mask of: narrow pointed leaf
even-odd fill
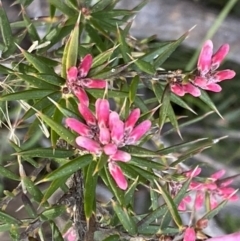
[[[142,71],[151,75],[154,75],[156,71],[155,70],[154,66],[150,63],[140,59],[139,59],[133,63],[136,64],[137,67]]]
[[[69,161],[69,162],[63,165],[57,169],[48,174],[46,177],[39,182],[53,181],[53,180],[67,176],[69,176],[79,170],[88,165],[92,160],[92,155],[88,154],[87,155],[81,156]]]
[[[136,177],[133,183],[129,186],[127,191],[126,192],[124,196],[125,201],[125,205],[127,206],[131,203],[132,203],[134,198],[134,194],[136,190],[137,186],[139,183],[139,177]]]
[[[23,151],[18,152],[17,155],[20,155],[26,157],[35,157],[52,158],[67,158],[73,156],[74,152],[73,150],[56,149],[50,148],[34,148],[34,149]]]
[[[18,181],[20,180],[19,176],[14,173],[5,167],[1,165],[0,166],[0,176],[1,176],[14,180]]]
[[[184,34],[177,40],[163,47],[164,49],[164,50],[157,58],[154,62],[155,69],[156,68],[157,68],[161,66],[166,60],[175,50],[182,42],[185,38],[186,39],[189,34],[190,30],[188,31]]]
[[[21,221],[17,219],[2,211],[0,211],[0,221],[4,223],[16,225],[20,225],[21,223]]]
[[[135,222],[134,221],[132,217],[131,217],[126,209],[121,207],[119,204],[113,201],[112,200],[112,205],[113,209],[122,225],[123,225],[124,229],[131,235],[135,235],[137,231]]]
[[[51,221],[50,224],[50,225],[52,232],[52,240],[57,241],[64,241],[64,240],[60,231],[58,227],[55,223],[56,222]]]
[[[120,45],[119,47],[121,52],[122,58],[123,56],[124,61],[126,64],[130,62],[130,57],[129,59],[130,52],[128,46],[126,42],[126,36],[123,30],[118,27],[117,29],[117,33],[118,41]]]
[[[21,197],[24,207],[30,218],[35,218],[37,217],[37,213],[32,203],[28,197],[28,196],[22,193],[21,196]]]
[[[131,156],[142,157],[156,158],[160,158],[161,156],[157,152],[149,150],[145,148],[138,146],[125,146],[123,149],[127,151],[127,152],[131,154]]]
[[[63,13],[70,17],[71,17],[75,15],[76,15],[76,11],[71,8],[62,1],[56,0],[48,0],[49,3],[54,6],[58,9]]]
[[[136,95],[138,87],[139,81],[140,79],[138,75],[137,75],[135,76],[134,76],[131,82],[130,87],[129,96],[130,104],[132,104],[135,100]]]
[[[148,159],[135,156],[132,156],[130,162],[128,163],[135,165],[135,166],[139,166],[148,168],[152,168],[157,170],[161,170],[165,169],[165,166],[162,164],[158,162],[160,162],[159,158],[157,161],[149,160]]]
[[[58,188],[59,188],[66,183],[66,182],[69,177],[70,176],[66,176],[64,177],[58,178],[53,181],[52,182],[45,192],[40,204],[42,205],[43,204],[56,192]]]
[[[75,142],[76,134],[74,134],[69,130],[65,128],[62,124],[57,123],[49,117],[40,112],[37,112],[37,115],[42,118],[42,120],[54,130],[59,136],[65,140],[70,144],[74,146],[75,144]]]
[[[69,45],[67,51],[66,68],[66,72],[70,67],[75,66],[76,66],[78,52],[79,38],[79,31],[80,25],[79,27],[80,22],[81,14],[79,14],[78,19],[68,41],[69,41]]]
[[[21,51],[24,56],[28,61],[30,63],[41,73],[50,74],[55,74],[54,70],[47,65],[49,64],[47,64],[43,61],[38,58],[39,57],[35,55],[26,51],[19,47]]]
[[[212,101],[209,97],[207,93],[205,91],[201,90],[201,96],[199,98],[204,102],[214,111],[223,119],[222,115],[220,113],[213,102]]]
[[[53,93],[53,90],[49,90],[41,89],[43,90],[34,89],[32,90],[27,90],[19,92],[8,94],[4,95],[0,97],[0,101],[6,101],[21,100],[36,99],[40,99]]]
[[[95,207],[94,202],[95,204],[95,198],[96,188],[98,177],[98,173],[93,174],[96,167],[97,162],[96,161],[92,161],[88,167],[87,172],[87,174],[85,180],[84,200],[84,208],[86,219],[89,220],[94,212],[95,212]]]
[[[58,217],[64,213],[65,211],[66,213],[66,206],[62,205],[59,205],[52,207],[42,212],[40,216],[40,220],[44,221],[48,220],[52,220]]]
[[[29,177],[23,177],[22,180],[27,190],[30,195],[36,202],[40,203],[43,197],[43,195],[38,186],[34,183],[33,183]]]

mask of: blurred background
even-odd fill
[[[139,12],[134,20],[131,31],[131,35],[139,39],[148,37],[152,35],[156,35],[156,41],[170,41],[178,38],[188,30],[195,26],[190,35],[164,64],[162,67],[168,70],[175,70],[177,69],[188,70],[195,68],[199,50],[206,39],[212,39],[215,51],[224,43],[230,43],[230,51],[224,63],[218,69],[225,69],[229,68],[235,70],[237,74],[233,80],[227,80],[220,84],[223,89],[221,93],[208,93],[223,117],[223,120],[214,112],[199,122],[180,128],[184,141],[188,141],[200,138],[209,137],[213,139],[228,136],[228,138],[222,140],[211,148],[198,155],[189,161],[189,165],[196,165],[196,160],[201,162],[201,166],[204,168],[206,177],[216,170],[222,169],[226,169],[226,176],[236,175],[240,173],[240,107],[240,28],[240,1],[236,0],[167,0],[149,0],[149,3]],[[216,217],[216,225],[221,227],[221,229],[216,229],[216,234],[226,232],[232,232],[240,229],[240,201],[229,203],[225,209]],[[31,17],[48,16],[48,6],[45,0],[34,0],[27,10]],[[200,116],[211,111],[208,107],[199,100],[188,95],[184,97],[191,106]],[[8,17],[13,22],[18,20],[18,15],[21,10],[18,5],[10,5],[15,1],[7,0],[2,0],[3,6],[7,11]],[[176,133],[172,132],[163,134],[172,127],[166,126],[162,134],[162,138],[167,145],[170,145],[183,142]],[[186,118],[180,120],[180,124],[198,117],[188,111],[175,107],[175,112],[180,115],[186,116]],[[120,8],[131,8],[138,4],[140,0],[131,1],[127,0],[122,0],[116,5]],[[6,155],[7,146],[7,142],[1,142],[0,147],[0,163],[5,162],[9,155]],[[240,187],[240,177],[236,177],[233,185],[236,189]],[[26,37],[24,44],[27,49],[31,44]],[[7,133],[1,133],[1,136],[7,136]],[[44,28],[39,28],[39,32],[44,31]],[[5,189],[3,185],[1,189]]]

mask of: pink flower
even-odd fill
[[[194,80],[194,85],[195,85],[203,89],[215,92],[220,92],[221,88],[217,83],[222,81],[226,79],[231,79],[235,76],[235,72],[232,70],[226,70],[216,71],[219,66],[229,51],[229,45],[227,44],[222,45],[214,55],[213,52],[213,44],[211,40],[207,40],[204,44],[201,50],[199,57],[197,66],[198,72],[198,73]]]
[[[79,65],[78,67],[70,67],[68,71],[67,72],[67,84],[69,88],[74,94],[78,99],[79,101],[87,106],[89,105],[89,100],[87,94],[84,89],[87,88],[94,88],[101,89],[106,87],[106,81],[101,79],[92,79],[87,77],[87,75],[91,67],[92,63],[92,56],[89,54],[84,57],[82,61]]]
[[[72,226],[71,229],[70,227],[66,233],[64,233],[63,237],[65,241],[77,241],[77,235],[76,231]]]
[[[109,171],[115,181],[120,188],[125,190],[127,187],[127,182],[121,169],[117,164],[118,161],[125,162],[129,162],[131,159],[131,155],[124,151],[120,150],[120,148],[126,145],[135,145],[147,132],[151,126],[151,121],[146,120],[137,125],[136,124],[140,116],[140,110],[136,109],[131,112],[125,123],[120,118],[118,112],[110,111],[109,102],[104,99],[98,99],[95,104],[95,114],[83,103],[81,102],[78,107],[80,113],[83,118],[85,123],[82,122],[73,118],[66,118],[66,125],[71,129],[81,135],[76,138],[76,142],[78,146],[91,153],[98,156],[104,153],[108,156],[108,165]]]
[[[184,238],[183,241],[195,241],[196,239],[196,235],[195,231],[193,227],[187,227],[184,234]]]
[[[221,180],[220,178],[225,174],[225,170],[221,170],[213,174],[208,178],[207,179],[205,183],[200,183],[194,182],[190,184],[190,189],[193,190],[197,190],[196,196],[195,199],[195,208],[198,209],[202,207],[204,202],[206,192],[209,194],[210,198],[210,205],[211,209],[214,209],[218,204],[218,199],[227,200],[231,200],[233,201],[238,199],[236,195],[234,194],[235,190],[235,189],[227,186],[232,182],[225,182],[225,180]]]
[[[197,87],[190,83],[182,84],[184,83],[173,83],[175,84],[170,84],[171,91],[177,95],[179,96],[183,96],[187,93],[188,93],[194,96],[195,97],[199,97],[201,95],[201,91]]]

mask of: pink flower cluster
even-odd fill
[[[213,209],[218,206],[218,200],[229,200],[234,201],[238,199],[237,195],[234,194],[236,190],[228,186],[232,183],[233,179],[219,179],[225,174],[225,170],[221,170],[213,174],[208,178],[206,180],[204,183],[192,181],[189,187],[190,191],[196,191],[196,195],[194,203],[194,208],[199,209],[203,206],[205,198],[207,192],[210,197],[210,208]],[[190,196],[186,196],[181,202],[178,208],[183,211],[186,210],[186,203],[187,203],[191,202],[191,198]],[[193,171],[185,172],[185,176],[188,177],[196,177],[201,172],[201,168],[198,168],[193,175],[192,172]]]
[[[104,89],[107,83],[105,80],[88,78],[87,75],[92,65],[92,56],[89,54],[84,57],[82,61],[79,65],[78,67],[71,67],[67,72],[67,84],[69,88],[78,99],[79,101],[87,106],[89,105],[89,99],[85,90],[83,89],[88,88]]]
[[[200,96],[201,92],[199,88],[215,92],[220,92],[221,88],[218,83],[222,81],[227,79],[231,79],[235,76],[235,72],[232,70],[226,69],[228,70],[223,70],[217,71],[217,69],[223,60],[229,52],[229,45],[227,44],[222,45],[214,55],[213,52],[213,44],[211,40],[207,40],[204,44],[201,50],[198,60],[197,68],[197,72],[193,79],[192,79],[187,83],[170,83],[170,87],[172,92],[179,96],[183,96],[188,93],[196,97]]]
[[[104,153],[109,157],[108,162],[108,166],[110,173],[119,187],[124,190],[127,188],[127,182],[120,167],[115,163],[119,161],[124,162],[128,162],[131,158],[130,154],[119,149],[126,145],[134,145],[147,133],[151,126],[151,121],[146,120],[137,125],[136,124],[140,116],[140,111],[138,108],[133,110],[128,117],[125,122],[122,121],[118,113],[114,111],[110,111],[109,102],[104,99],[97,99],[95,106],[95,115],[82,101],[78,106],[79,112],[84,119],[84,123],[74,118],[66,118],[66,125],[71,129],[78,133],[80,135],[75,139],[78,146],[98,156]]]

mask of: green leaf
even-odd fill
[[[27,90],[19,92],[7,94],[0,97],[0,101],[6,101],[21,100],[36,99],[40,99],[53,93],[53,90],[49,90],[41,89],[42,90],[37,89],[33,89],[31,90]]]
[[[177,119],[171,104],[170,104],[168,108],[168,117],[175,130],[176,130],[181,139],[183,139],[181,135]]]
[[[28,196],[23,193],[22,192],[21,197],[24,207],[30,218],[35,218],[37,217],[37,213],[32,203],[28,197]]]
[[[222,115],[220,113],[213,102],[212,101],[209,97],[207,93],[205,92],[207,91],[201,90],[201,94],[199,98],[204,102],[214,111],[223,119]]]
[[[16,75],[17,76],[23,80],[26,81],[31,85],[40,89],[44,89],[59,90],[60,88],[54,85],[48,83],[44,81],[43,80],[33,76],[33,75],[22,74],[20,73],[15,73]]]
[[[131,154],[131,156],[142,157],[157,158],[161,158],[161,155],[155,152],[139,146],[125,146],[123,149],[127,151],[127,152]]]
[[[153,65],[150,63],[140,59],[139,59],[133,63],[136,64],[137,67],[142,71],[151,75],[154,75],[156,71]]]
[[[159,163],[160,160],[158,159],[157,161],[149,160],[148,159],[135,156],[132,156],[130,161],[129,164],[132,164],[136,166],[139,166],[148,168],[152,168],[157,170],[161,170],[165,169],[165,166],[163,164]]]
[[[27,119],[36,113],[35,109],[36,110],[41,110],[45,109],[49,106],[55,107],[51,105],[53,104],[52,103],[49,99],[58,101],[61,98],[62,94],[60,91],[56,91],[58,92],[54,92],[50,94],[49,94],[47,98],[45,96],[41,99],[40,100],[35,102],[35,103],[23,116],[21,120],[22,121]],[[1,97],[0,99],[1,101]]]
[[[69,130],[65,128],[62,124],[57,123],[49,117],[40,112],[37,112],[37,114],[45,123],[51,127],[51,129],[55,131],[61,138],[65,140],[70,144],[74,146],[75,144],[75,142],[76,134],[74,134]]]
[[[95,198],[96,188],[98,177],[98,173],[94,172],[96,168],[97,163],[96,161],[92,161],[88,167],[87,172],[87,174],[85,180],[84,199],[84,207],[85,215],[88,222],[89,220],[94,212],[95,212]]]
[[[100,52],[106,51],[105,50],[105,46],[97,30],[98,29],[96,29],[91,26],[92,19],[91,21],[88,21],[85,27],[88,34],[92,41],[93,42],[95,43]]]
[[[132,201],[133,203],[134,194],[136,190],[137,186],[139,183],[139,177],[136,177],[134,181],[128,188],[124,196],[125,201],[125,205],[128,206]]]
[[[12,225],[10,224],[0,224],[0,232],[10,231],[9,230],[11,229]]]
[[[139,82],[140,79],[138,75],[137,75],[135,76],[134,76],[131,82],[130,87],[129,96],[130,104],[134,103],[136,95]]]
[[[67,176],[69,176],[79,170],[86,166],[91,162],[93,158],[92,155],[88,154],[76,158],[72,160],[69,160],[69,162],[63,165],[50,173],[46,176],[39,182],[44,182],[51,181]]]
[[[3,65],[0,65],[0,73],[3,74],[10,74],[14,72],[12,69],[8,68]]]
[[[25,23],[27,30],[31,40],[33,41],[31,42],[36,41],[40,41],[40,38],[35,27],[35,26],[31,20],[26,13],[25,9],[22,6],[22,13],[23,19]]]
[[[166,60],[175,50],[182,42],[185,38],[186,39],[189,34],[191,30],[191,29],[184,34],[177,40],[163,47],[163,51],[154,61],[154,67],[157,68],[161,66]]]
[[[2,211],[0,211],[0,221],[4,222],[3,223],[16,225],[20,225],[21,223],[21,221],[17,219]]]
[[[94,174],[99,172],[107,163],[109,158],[109,156],[108,156],[104,153],[102,153],[98,161],[97,160],[97,164],[95,170],[94,169]]]
[[[161,130],[163,126],[165,123],[166,119],[168,115],[168,111],[170,104],[170,90],[169,85],[166,85],[165,89],[162,96],[161,95],[161,99],[159,99],[160,96],[158,91],[159,89],[159,84],[158,82],[154,82],[153,85],[153,89],[156,96],[160,104],[162,104],[160,108],[159,117],[159,129]]]
[[[11,146],[15,151],[19,152],[24,151],[12,141],[9,141],[9,142]],[[22,158],[27,161],[36,168],[38,167],[38,165],[33,159],[26,157]]]
[[[128,46],[126,42],[126,33],[124,33],[124,31],[118,27],[117,28],[117,35],[118,41],[120,45],[119,47],[124,61],[126,64],[130,62],[130,52]]]
[[[62,205],[58,205],[56,206],[55,206],[43,211],[40,216],[40,219],[41,221],[52,220],[58,217],[64,213],[65,211],[66,213],[66,206]]]
[[[24,56],[28,61],[30,63],[41,73],[48,74],[55,74],[54,70],[52,69],[54,68],[49,67],[49,65],[45,62],[39,59],[39,57],[35,55],[30,53],[19,47],[21,51]]]
[[[63,63],[63,68],[65,67],[64,64],[66,64],[66,70],[65,68],[66,72],[70,67],[75,66],[76,66],[77,60],[78,51],[79,39],[79,27],[80,29],[79,23],[80,25],[81,12],[80,12],[76,23],[74,27],[73,31],[72,31],[68,41],[69,41],[69,44],[67,49],[67,53],[66,63]]]
[[[112,205],[113,209],[119,220],[123,226],[127,233],[129,233],[131,235],[135,235],[137,231],[136,225],[133,219],[129,214],[127,210],[128,209],[123,208],[117,203],[113,201],[112,200]]]
[[[26,176],[22,178],[22,180],[28,192],[31,196],[36,202],[40,203],[43,197],[43,194],[42,193],[36,184],[32,182],[30,178]]]
[[[56,179],[53,181],[52,182],[45,192],[40,205],[41,205],[47,201],[57,190],[59,188],[66,183],[67,179],[70,177],[68,176],[64,176],[66,177],[63,177]]]
[[[14,46],[13,37],[10,24],[6,13],[2,5],[2,3],[0,0],[0,25],[2,36],[4,43],[7,48],[8,49]]]
[[[170,195],[163,187],[158,185],[158,189],[159,188],[163,198],[165,200],[166,204],[168,207],[168,211],[170,212],[173,219],[176,224],[179,228],[182,227],[182,221],[177,209],[177,208],[173,200]]]
[[[52,158],[66,158],[70,157],[74,155],[74,151],[72,150],[55,149],[51,148],[33,148],[35,149],[21,151],[16,154],[19,155],[26,157],[35,157]]]
[[[107,94],[108,98],[126,98],[128,97],[128,93],[126,92],[120,91],[108,90]],[[97,99],[98,98],[103,98],[105,91],[106,90],[98,89],[88,89],[87,92],[89,93]]]
[[[65,84],[66,80],[57,75],[40,74],[36,74],[36,77],[52,85],[61,86]]]
[[[120,240],[120,236],[117,234],[113,234],[104,239],[101,241],[119,241]]]
[[[97,67],[101,65],[107,61],[109,61],[110,58],[115,50],[116,48],[117,50],[118,46],[114,46],[113,48],[108,49],[108,50],[101,53],[93,59],[93,62],[91,68],[93,68]]]
[[[0,165],[0,175],[7,178],[18,181],[20,180],[19,176],[18,176],[14,173],[9,170],[10,169],[3,167],[5,166]]]
[[[64,240],[60,231],[58,228],[58,226],[54,223],[56,222],[50,221],[50,225],[52,232],[52,240],[57,241],[64,241]]]
[[[54,6],[58,9],[63,13],[70,17],[71,17],[75,15],[76,15],[77,12],[71,8],[62,1],[56,0],[48,0],[49,3]]]

